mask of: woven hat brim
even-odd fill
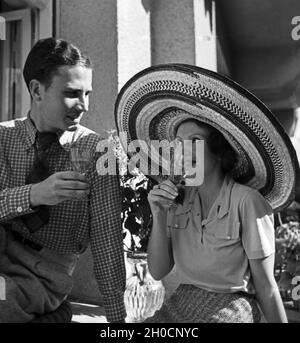
[[[151,140],[173,140],[176,127],[184,120],[188,118],[193,118],[209,124],[222,132],[226,138],[239,155],[239,162],[233,173],[236,180],[260,191],[275,211],[279,211],[288,205],[294,198],[296,183],[299,179],[299,167],[296,153],[287,134],[269,109],[256,97],[237,83],[217,73],[198,67],[179,64],[170,64],[151,67],[140,72],[127,82],[118,95],[115,107],[115,119],[118,130],[127,132],[127,141],[121,143],[125,145],[137,139],[142,139],[150,146]],[[153,178],[161,180],[161,176]]]

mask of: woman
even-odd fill
[[[289,138],[268,108],[263,103],[241,86],[226,77],[205,69],[189,65],[169,64],[150,67],[142,71],[129,80],[119,93],[115,109],[116,122],[119,132],[126,132],[120,138],[127,151],[128,142],[142,140],[140,152],[137,157],[140,161],[141,171],[157,181],[158,185],[148,194],[153,217],[153,226],[147,252],[150,271],[155,279],[162,279],[175,267],[180,283],[178,289],[147,322],[260,322],[259,306],[268,322],[286,322],[287,318],[273,274],[274,256],[274,239],[273,212],[282,210],[292,202],[299,177],[299,167],[295,152]],[[166,154],[160,154],[161,147],[153,142],[181,140],[204,141],[204,156],[193,156],[193,163],[197,165],[197,158],[204,160],[204,180],[202,184],[193,184],[193,177],[186,178],[186,186],[172,184],[173,177],[167,178],[168,172]],[[178,201],[178,195],[184,188],[183,201]],[[145,144],[151,153],[145,155]],[[131,148],[128,156],[136,155]],[[151,168],[147,164],[151,156]]]
[[[176,264],[178,274],[184,282],[156,315],[146,322],[180,321],[197,322],[259,322],[260,315],[254,296],[254,286],[257,299],[267,321],[272,322],[286,322],[287,320],[281,298],[273,275],[274,259],[274,232],[272,210],[264,198],[256,191],[235,182],[228,175],[236,160],[236,154],[221,134],[212,128],[194,120],[187,120],[180,124],[177,131],[177,137],[180,141],[189,140],[204,140],[204,183],[200,186],[186,187],[183,205],[175,204],[175,200],[178,195],[178,188],[169,180],[162,182],[150,192],[148,198],[153,216],[153,226],[148,248],[148,261],[150,273],[157,280],[164,278]],[[224,211],[229,212],[224,216],[219,216]]]

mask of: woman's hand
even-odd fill
[[[148,199],[152,213],[153,213],[161,211],[167,211],[174,203],[174,201],[178,195],[178,190],[176,186],[169,180],[165,180],[167,181],[164,181],[158,185],[154,186],[152,190],[150,191],[148,195]]]

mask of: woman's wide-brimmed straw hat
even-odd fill
[[[234,81],[217,73],[194,66],[180,64],[156,65],[137,74],[128,81],[121,90],[118,96],[115,107],[115,116],[118,132],[126,132],[128,138],[120,137],[123,147],[136,140],[144,140],[149,148],[153,140],[163,140],[174,141],[176,129],[181,122],[189,118],[193,118],[210,125],[220,131],[238,154],[239,160],[231,174],[235,180],[258,190],[276,211],[281,210],[293,201],[296,186],[299,176],[299,166],[295,151],[287,134],[271,112],[259,99]],[[161,178],[153,176],[158,182]]]

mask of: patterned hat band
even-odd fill
[[[233,81],[216,73],[194,66],[171,64],[155,66],[142,71],[127,82],[118,95],[115,108],[115,117],[118,130],[126,132],[128,141],[121,143],[127,144],[136,139],[143,139],[150,146],[152,140],[174,140],[176,129],[182,122],[190,118],[208,124],[221,132],[236,152],[239,158],[238,162],[231,174],[235,180],[259,190],[264,197],[268,200],[273,209],[277,211],[287,206],[293,199],[299,168],[295,151],[288,136],[269,109],[252,94]],[[162,179],[157,177],[157,182]]]

